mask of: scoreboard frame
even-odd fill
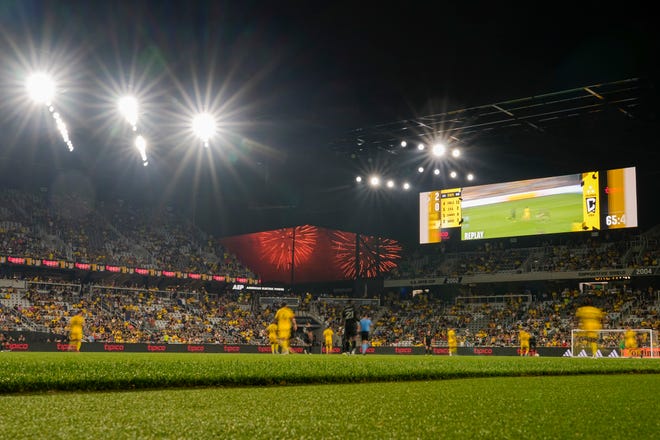
[[[420,193],[419,227],[420,244],[438,243],[458,232],[462,240],[501,238],[559,233],[592,231],[638,227],[636,173],[635,166],[601,171],[589,171],[566,175],[475,186],[432,190]]]

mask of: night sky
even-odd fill
[[[417,235],[417,190],[437,189],[446,182],[427,183],[408,193],[374,194],[356,188],[354,176],[365,171],[365,159],[335,152],[330,145],[349,131],[394,121],[630,78],[640,78],[652,85],[643,102],[653,102],[658,33],[648,10],[632,2],[611,10],[599,4],[553,3],[551,8],[538,5],[514,8],[495,2],[448,5],[443,2],[416,2],[385,6],[385,2],[103,1],[0,1],[0,169],[2,185],[33,189],[46,186],[51,192],[84,189],[93,201],[119,197],[149,206],[173,206],[204,229],[223,236],[302,224],[307,224],[414,240]],[[640,222],[644,229],[656,224],[657,149],[655,108],[641,105],[633,119],[611,114],[575,120],[540,133],[513,132],[498,136],[483,133],[464,146],[462,168],[475,172],[478,184],[626,166],[638,166]],[[75,150],[69,154],[45,109],[32,106],[25,98],[24,79],[34,69],[53,71],[59,92],[54,104],[66,120]],[[148,140],[149,167],[143,167],[126,123],[116,115],[116,99],[128,90],[137,95],[143,109],[138,126]],[[221,133],[206,150],[186,130],[193,111],[210,108],[219,119]],[[375,157],[367,164],[402,173],[396,158]]]

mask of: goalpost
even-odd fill
[[[657,343],[653,338],[657,336],[653,329],[607,329],[593,330],[571,329],[571,352],[573,357],[603,357],[604,355],[601,350],[609,352],[610,357],[656,357],[660,356],[660,350]],[[626,348],[625,343],[625,333],[631,330],[635,333],[636,348]],[[592,354],[592,340],[595,340],[597,347],[597,352]],[[590,338],[589,334],[596,334],[596,338]],[[616,352],[616,356],[612,355],[612,352]]]

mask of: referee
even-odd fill
[[[366,313],[364,313],[362,318],[359,322],[361,341],[361,354],[366,355],[367,350],[369,343],[370,332],[372,328],[373,324],[372,322]]]

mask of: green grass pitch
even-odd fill
[[[572,232],[574,224],[583,222],[582,199],[582,194],[560,194],[556,195],[471,207],[462,209],[462,216],[464,220],[461,229],[461,239],[465,239],[465,233],[484,231],[483,239]],[[529,207],[530,215],[528,220],[523,218],[524,210]]]
[[[280,356],[258,355],[70,353],[0,353],[0,438],[196,438],[294,438],[298,439],[349,438],[651,438],[660,431],[660,420],[657,416],[657,397],[660,393],[660,359],[630,359],[398,356]]]

